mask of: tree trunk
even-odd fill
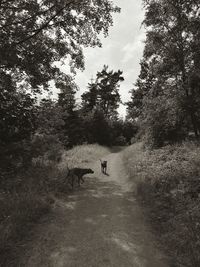
[[[199,132],[198,129],[197,120],[195,114],[195,112],[193,108],[193,101],[189,93],[188,86],[190,85],[187,82],[185,66],[184,51],[182,54],[182,62],[181,66],[182,72],[182,85],[186,95],[187,100],[187,107],[186,107],[190,117],[193,130],[196,138],[200,137],[199,136]]]
[[[194,133],[195,133],[195,137],[198,138],[199,137],[199,133],[197,124],[197,120],[195,115],[193,111],[190,112],[191,120],[192,124]]]

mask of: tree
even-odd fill
[[[1,124],[0,142],[4,142],[6,138],[13,141],[11,137],[18,134],[22,141],[26,134],[27,139],[32,133],[32,117],[34,117],[35,100],[34,93],[41,93],[45,90],[49,90],[49,82],[53,80],[56,87],[60,89],[67,88],[71,82],[69,76],[61,72],[58,66],[58,62],[63,63],[65,59],[74,72],[76,68],[83,69],[84,67],[83,47],[92,46],[102,46],[98,36],[101,32],[107,37],[109,27],[112,25],[112,13],[121,11],[118,7],[114,6],[112,2],[108,0],[97,1],[81,0],[61,0],[57,1],[51,0],[18,0],[8,1],[2,0],[0,3],[0,12],[1,16],[0,23],[0,81],[1,115],[0,126]],[[74,104],[73,101],[67,107]]]
[[[199,27],[200,23],[199,12],[200,10],[198,2],[194,0],[184,1],[183,0],[177,1],[173,0],[165,1],[143,0],[146,11],[144,22],[147,31],[147,35],[141,68],[141,72],[135,87],[137,88],[132,91],[132,98],[128,105],[128,113],[130,117],[139,121],[142,126],[143,133],[154,137],[153,139],[158,146],[162,145],[166,142],[176,141],[184,138],[186,131],[193,130],[197,138],[200,131],[199,102],[200,96],[198,75],[200,66],[198,59],[199,55],[197,44],[200,45],[200,32]]]
[[[197,137],[199,133],[199,128],[197,116],[198,111],[195,107],[194,102],[194,95],[189,83],[191,73],[195,73],[199,71],[199,61],[197,64],[196,56],[199,56],[197,45],[200,45],[199,40],[200,32],[199,27],[200,23],[199,12],[199,2],[194,0],[184,1],[183,0],[177,1],[173,0],[167,1],[148,1],[144,0],[144,4],[146,9],[146,15],[144,23],[147,28],[147,39],[144,54],[145,60],[150,60],[155,57],[159,63],[157,63],[156,77],[159,79],[161,76],[167,82],[176,83],[177,95],[183,99],[182,104],[184,101],[184,108],[190,119],[191,124]]]
[[[119,107],[119,103],[121,102],[119,91],[119,83],[123,81],[124,81],[124,79],[122,75],[122,71],[118,70],[117,72],[112,71],[108,71],[108,66],[104,66],[102,71],[97,73],[95,82],[89,84],[88,89],[89,87],[89,91],[85,93],[80,97],[82,97],[82,101],[83,109],[87,111],[94,109],[94,108],[100,110],[104,114],[106,118],[117,118],[117,108]]]
[[[138,127],[137,123],[129,121],[130,120],[125,120],[123,124],[123,131],[122,131],[124,138],[125,136],[126,142],[127,144],[131,144],[131,139],[136,136],[136,135],[138,131]]]
[[[121,135],[122,131],[122,124],[118,118],[118,112],[117,110],[121,101],[119,91],[119,83],[123,81],[122,71],[119,70],[115,72],[113,70],[109,71],[108,66],[104,66],[101,72],[97,72],[95,81],[91,81],[88,85],[88,91],[81,95],[82,101],[82,116],[84,124],[84,132],[85,140],[90,143],[96,142],[103,145],[113,145],[117,137]]]
[[[59,78],[56,82],[56,87],[60,89],[60,93],[58,95],[58,105],[63,108],[63,110],[69,113],[73,112],[75,110],[76,106],[75,94],[78,89],[78,88],[73,79],[69,76],[63,75],[63,78],[61,75]]]
[[[152,88],[155,82],[155,79],[153,67],[153,62],[146,62],[144,58],[140,63],[141,68],[139,77],[138,78],[135,84],[135,86],[131,91],[131,101],[130,101],[126,103],[127,107],[127,118],[130,120],[135,121],[139,119],[142,115],[143,113],[143,101],[144,99],[148,94]]]
[[[64,143],[66,147],[71,147],[75,145],[80,144],[84,141],[83,132],[83,127],[82,118],[81,118],[79,109],[76,103],[75,94],[78,88],[72,79],[68,79],[67,81],[63,82],[62,78],[57,86],[61,89],[59,90],[61,91],[58,95],[58,105],[61,109],[62,118],[64,122],[62,129],[63,134],[65,138],[64,137],[63,143]]]
[[[92,82],[93,83],[89,83],[88,86],[89,91],[84,93],[81,95],[82,101],[83,111],[87,113],[88,112],[92,111],[96,106],[97,108],[98,96],[98,86],[97,84]]]
[[[10,73],[11,80],[18,81],[18,84],[23,83],[28,88],[35,90],[40,90],[41,86],[47,89],[49,80],[56,79],[60,76],[60,71],[53,62],[65,60],[67,58],[72,69],[78,68],[83,69],[84,65],[83,51],[82,46],[102,46],[97,36],[101,31],[107,36],[109,26],[112,25],[112,18],[111,13],[119,11],[119,8],[114,6],[112,2],[108,0],[97,1],[79,0],[62,0],[58,1],[50,0],[44,0],[40,1],[34,0],[22,0],[4,1],[0,1],[0,11],[1,15],[0,26],[0,68],[2,72]]]
[[[0,112],[1,116],[0,125],[0,145],[6,145],[12,142],[17,142],[24,139],[28,138],[35,129],[35,118],[34,114],[35,106],[34,108],[35,99],[29,94],[24,93],[22,90],[18,92],[15,91],[15,84],[12,80],[9,74],[6,74],[0,71]]]
[[[102,111],[98,110],[93,110],[91,113],[86,116],[87,119],[85,120],[86,124],[84,125],[88,128],[85,128],[85,132],[87,137],[88,137],[88,143],[97,143],[101,145],[107,145],[107,146],[111,144],[111,128],[108,121],[105,117],[104,113]]]

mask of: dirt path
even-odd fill
[[[136,201],[122,164],[120,153],[114,153],[107,156],[109,166],[108,170],[109,176],[100,174],[99,161],[93,166],[96,174],[87,179],[81,189],[77,189],[68,197],[67,201],[56,201],[54,209],[54,214],[39,226],[35,239],[28,252],[25,252],[24,259],[20,266],[33,267],[110,267],[167,267],[165,260],[161,253],[156,249],[156,245],[150,232],[146,226],[144,217]]]

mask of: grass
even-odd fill
[[[146,208],[151,222],[164,247],[170,255],[173,262],[173,266],[184,266],[193,267],[200,266],[200,257],[199,253],[200,247],[200,162],[200,147],[193,143],[185,143],[180,145],[168,146],[155,150],[145,150],[142,143],[136,143],[124,151],[124,161],[131,179],[134,179],[136,186],[136,191],[138,198]]]
[[[61,160],[59,163],[49,159],[46,155],[42,158],[34,159],[34,164],[27,169],[20,172],[12,176],[1,177],[0,198],[0,266],[4,267],[9,266],[17,266],[17,259],[21,253],[25,240],[33,228],[37,224],[41,217],[51,212],[52,205],[57,197],[62,197],[69,193],[69,189],[66,185],[66,170],[68,165],[70,167],[79,166],[85,167],[109,152],[107,148],[96,145],[82,145],[74,148],[68,151],[63,151]]]
[[[71,168],[76,166],[80,167],[84,167],[86,166],[95,160],[97,160],[103,156],[109,153],[109,149],[105,147],[97,145],[98,144],[90,144],[92,145],[87,145],[77,146],[70,150],[65,152],[63,155],[61,164],[58,166],[62,169],[63,168],[64,170],[67,166],[68,165],[70,169]]]

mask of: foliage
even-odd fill
[[[131,144],[131,139],[136,136],[136,135],[138,132],[138,127],[137,123],[132,122],[128,120],[126,120],[123,122],[122,135],[123,135],[125,139],[127,144]]]
[[[83,123],[81,119],[80,109],[79,108],[76,103],[75,96],[75,95],[77,88],[75,84],[70,84],[72,85],[66,86],[64,83],[59,94],[58,102],[58,106],[61,107],[62,117],[64,123],[61,130],[65,138],[65,140],[63,140],[63,144],[67,147],[71,147],[75,145],[81,144],[84,140],[83,135]]]
[[[120,75],[122,75],[122,71],[118,70],[117,72],[109,71],[108,70],[108,66],[104,66],[102,71],[97,73],[96,77],[96,81],[88,85],[89,91],[83,94],[82,97],[82,102],[83,108],[86,112],[90,111],[94,109],[98,109],[103,113],[106,118],[110,118],[111,117],[116,118],[117,116],[117,108],[118,108],[121,101],[119,93],[119,82],[124,81],[124,78]]]
[[[95,143],[97,143],[103,145],[110,146],[121,145],[125,145],[129,143],[130,143],[132,137],[136,135],[138,128],[136,124],[132,122],[128,121],[123,121],[122,119],[106,118],[103,112],[102,111],[97,109],[87,113],[82,114],[82,119],[83,123],[82,124],[83,136],[82,140],[90,144]]]
[[[84,116],[84,128],[85,140],[90,144],[97,143],[101,145],[110,145],[111,143],[111,136],[109,123],[107,119],[105,117],[103,112],[99,110],[94,110]]]
[[[30,94],[27,94],[22,91],[18,92],[15,91],[15,85],[12,81],[10,75],[4,73],[4,72],[0,71],[0,111],[1,115],[0,126],[0,144],[7,144],[13,141],[15,142],[28,137],[30,133],[34,131],[34,123],[35,119],[34,114],[34,98],[32,98]]]
[[[160,147],[167,144],[179,142],[181,140],[183,140],[186,135],[187,130],[186,125],[184,122],[183,112],[175,95],[175,93],[169,85],[168,89],[165,84],[165,90],[161,95],[161,93],[156,97],[152,97],[149,92],[148,97],[144,97],[143,104],[143,108],[144,108],[142,121],[140,125],[141,129],[141,133],[143,130],[145,143],[149,146],[156,147]]]
[[[163,145],[164,142],[172,142],[177,140],[177,138],[184,138],[185,134],[193,131],[198,138],[199,132],[199,102],[200,98],[199,89],[199,72],[200,68],[199,61],[199,53],[198,49],[200,38],[200,31],[199,6],[197,2],[193,0],[187,1],[177,1],[173,0],[167,1],[156,1],[152,0],[148,1],[144,0],[145,18],[143,23],[147,30],[145,46],[143,58],[141,64],[141,72],[136,84],[136,88],[132,90],[132,98],[128,105],[128,113],[131,118],[139,120],[143,125],[148,124],[147,128],[143,127],[142,131],[147,135],[160,129],[153,141],[153,145]],[[154,103],[156,107],[156,113],[154,110]],[[163,126],[162,120],[165,121]],[[164,127],[164,131],[160,130]]]
[[[39,86],[46,88],[49,80],[59,78],[60,72],[58,68],[52,63],[69,58],[71,68],[83,68],[84,64],[82,46],[101,46],[100,40],[98,39],[97,35],[102,32],[107,36],[109,26],[112,25],[112,18],[111,13],[119,11],[119,8],[114,6],[112,2],[107,0],[99,1],[78,0],[78,1],[67,0],[55,1],[51,0],[39,1],[16,0],[12,1],[1,1],[0,10],[2,17],[0,23],[0,42],[1,54],[0,58],[1,64],[1,69],[5,74],[8,70],[10,73],[10,78],[15,81],[24,83],[27,87],[40,90]]]
[[[83,70],[84,66],[83,47],[94,46],[102,46],[98,36],[101,32],[107,37],[109,28],[112,24],[112,14],[121,10],[108,0],[98,1],[79,0],[75,1],[69,0],[54,1],[50,0],[39,1],[35,0],[30,1],[26,0],[16,0],[12,1],[0,1],[0,11],[1,15],[0,26],[0,104],[1,119],[0,122],[0,143],[1,149],[13,148],[12,144],[18,142],[22,152],[23,148],[23,142],[28,142],[36,132],[42,132],[43,135],[58,135],[58,140],[68,144],[67,138],[75,134],[74,126],[66,133],[58,133],[61,128],[59,124],[65,122],[65,112],[69,113],[69,109],[73,109],[75,99],[73,98],[67,103],[68,107],[61,111],[68,92],[70,92],[72,97],[77,88],[72,77],[61,72],[59,67],[64,61],[69,63],[72,73],[78,68]],[[50,89],[50,82],[60,90],[59,105],[52,103],[41,103],[38,108],[38,94]],[[69,114],[71,122],[77,114]],[[13,157],[13,153],[11,149],[9,157]],[[53,112],[57,113],[57,120]],[[80,133],[76,140],[80,139]],[[66,138],[61,136],[66,134]]]
[[[167,146],[161,149],[151,150],[145,150],[142,143],[137,143],[124,151],[124,159],[130,178],[134,180],[138,197],[145,206],[152,224],[164,247],[171,257],[173,262],[173,266],[189,266],[187,267],[199,266],[200,262],[199,253],[200,246],[199,223],[200,214],[199,210],[200,206],[199,198],[200,190],[199,182],[200,170],[199,157],[200,147],[195,143],[184,143],[180,145]]]
[[[88,91],[82,94],[82,116],[84,124],[84,131],[85,141],[89,143],[94,143],[96,142],[102,145],[114,145],[119,143],[119,139],[120,135],[123,140],[121,143],[125,144],[127,138],[129,142],[130,139],[134,134],[131,129],[130,124],[126,124],[126,136],[124,139],[123,134],[124,134],[123,129],[124,125],[123,121],[118,118],[118,112],[117,110],[121,101],[119,91],[119,83],[123,81],[122,71],[119,70],[115,72],[113,70],[109,71],[108,66],[104,66],[101,72],[97,72],[96,76],[96,80],[88,84]]]

